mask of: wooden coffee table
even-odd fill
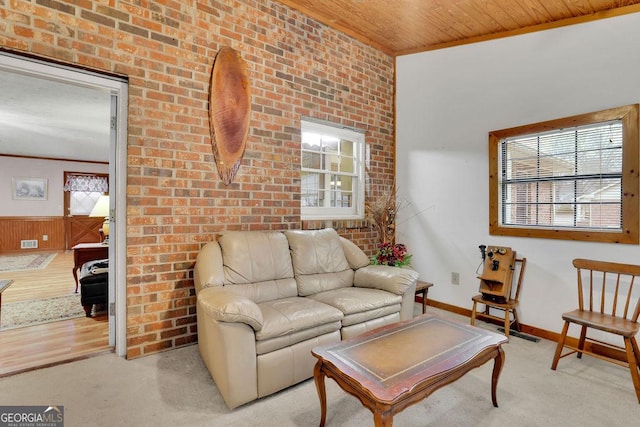
[[[385,326],[339,343],[313,348],[312,353],[318,360],[313,373],[321,406],[320,427],[324,426],[326,419],[326,399],[325,376],[334,379],[343,390],[355,396],[373,412],[375,426],[391,426],[395,414],[427,397],[436,390],[462,377],[466,373],[494,358],[491,389],[492,403],[497,407],[496,388],[505,358],[501,345],[508,341],[505,336],[463,323],[432,315],[423,315],[413,319]]]

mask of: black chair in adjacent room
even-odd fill
[[[87,317],[92,317],[92,309],[94,305],[106,305],[108,301],[108,272],[109,268],[108,259],[96,260],[85,263],[82,265],[79,279],[81,291],[81,303],[85,311]]]

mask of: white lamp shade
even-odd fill
[[[109,235],[110,228],[109,221],[109,195],[101,195],[94,206],[88,217],[103,217],[104,221],[102,231],[105,236]]]
[[[107,195],[100,196],[92,210],[89,215],[89,217],[103,217],[105,218],[109,216],[109,196]]]

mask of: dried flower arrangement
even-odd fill
[[[395,244],[396,217],[402,202],[397,199],[397,190],[394,184],[385,189],[373,193],[365,204],[365,216],[368,222],[378,234],[379,243],[377,252],[371,259],[371,263],[377,265],[403,266],[410,265],[411,255],[407,254],[407,250],[404,244]]]
[[[386,189],[375,192],[368,199],[365,203],[365,218],[378,234],[379,243],[395,242],[395,221],[398,210],[401,204],[396,198],[396,191],[395,184]]]

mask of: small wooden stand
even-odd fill
[[[427,303],[427,299],[429,288],[433,286],[433,283],[422,281],[417,281],[415,293],[417,297],[420,294],[422,294],[422,313],[425,314],[426,310]]]

